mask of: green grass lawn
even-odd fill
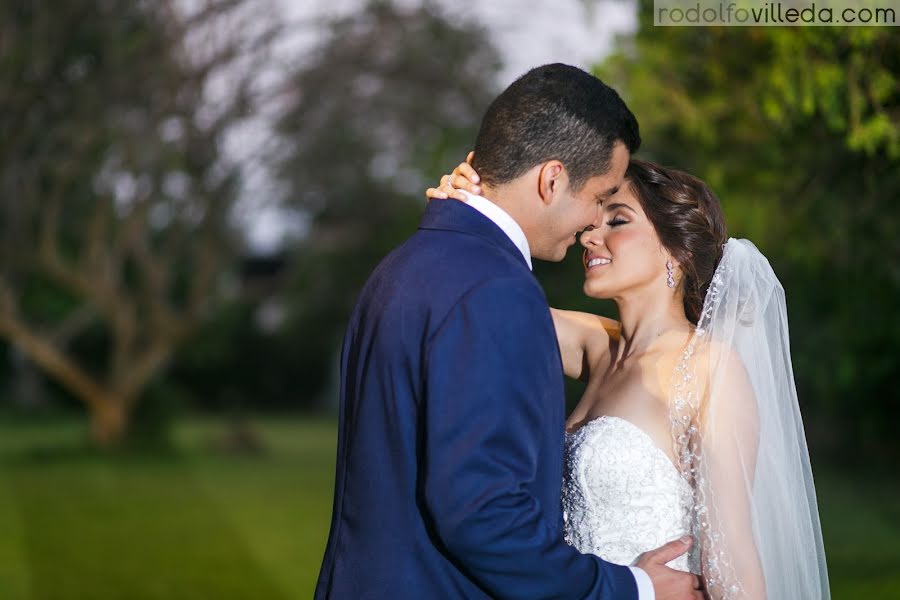
[[[327,533],[331,508],[335,431],[333,422],[270,419],[257,422],[269,450],[259,456],[231,456],[211,449],[225,428],[218,420],[190,420],[177,430],[177,453],[159,456],[120,456],[111,458],[80,450],[84,427],[71,419],[36,423],[15,419],[0,423],[0,596],[3,600],[304,599],[311,597]],[[900,484],[823,470],[817,482],[834,598],[900,598]]]
[[[287,599],[311,597],[328,529],[332,491],[335,432],[332,423],[273,421],[259,423],[269,449],[262,457],[230,456],[210,449],[225,429],[221,422],[193,421],[179,428],[177,455],[103,457],[79,449],[84,429],[74,422],[0,424],[0,596],[3,600],[104,599]]]

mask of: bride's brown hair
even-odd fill
[[[653,226],[662,244],[671,254],[679,264],[683,275],[680,285],[683,293],[684,308],[687,318],[696,325],[702,310],[706,293],[723,253],[723,246],[727,241],[726,224],[719,200],[709,187],[701,180],[687,173],[646,161],[631,159],[625,177]]]

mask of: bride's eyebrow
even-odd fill
[[[614,204],[604,205],[604,210],[610,211],[615,210],[619,208],[625,208],[636,214],[636,211],[631,207],[626,204],[622,203],[612,203]]]

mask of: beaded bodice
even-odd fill
[[[685,534],[689,526],[689,513],[692,501],[691,488],[667,456],[645,432],[627,420],[617,417],[603,416],[587,422],[575,432],[566,433],[566,470],[562,497],[566,541],[582,553],[591,553],[616,564],[631,565],[644,552],[654,549]],[[684,555],[669,563],[672,568],[699,573],[696,556]]]

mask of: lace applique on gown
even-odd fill
[[[665,453],[657,447],[648,434],[627,420],[616,417],[603,416],[587,422],[573,433],[566,432],[565,456],[566,466],[562,496],[566,541],[582,553],[591,553],[615,564],[632,565],[642,553],[656,548],[687,533],[690,525],[689,513],[692,503],[692,490]],[[671,568],[699,573],[699,563],[695,554],[691,552],[668,563]]]

